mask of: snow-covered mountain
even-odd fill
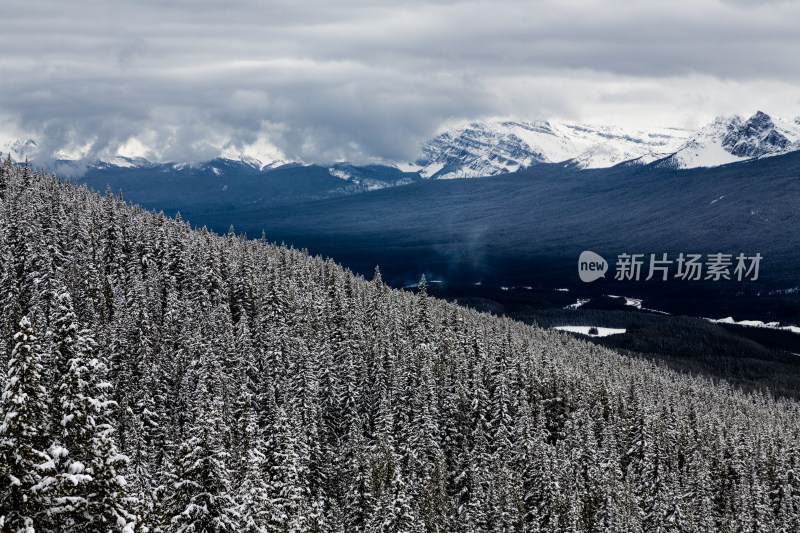
[[[748,118],[739,116],[720,117],[696,132],[676,128],[630,129],[614,126],[598,126],[551,122],[478,122],[442,133],[423,145],[419,159],[413,164],[400,164],[385,168],[406,173],[417,173],[420,177],[438,179],[483,177],[512,172],[541,163],[559,163],[581,169],[605,168],[620,164],[648,165],[653,164],[675,168],[709,167],[800,150],[800,117],[790,121],[774,118],[760,111]],[[142,157],[115,156],[89,162],[56,155],[64,171],[81,168],[110,170],[135,168],[150,169],[166,165],[175,170],[210,168],[217,161],[226,161],[263,172],[289,165],[309,166],[307,163],[288,160],[272,148],[241,153],[225,148],[217,158],[201,163],[173,162],[152,162]],[[0,145],[0,155],[4,157],[9,153],[16,162],[29,157],[34,163],[43,156],[36,141],[30,139],[10,141]],[[358,183],[360,179],[350,180],[354,166],[344,163],[326,165],[332,176]],[[382,179],[374,183],[363,183],[368,188],[388,186]],[[347,166],[351,170],[343,171],[341,165]]]
[[[694,135],[676,153],[658,163],[675,168],[711,167],[750,159],[777,155],[800,149],[800,116],[791,122],[771,117],[765,113],[759,111],[747,119],[739,116],[720,117]]]
[[[488,176],[511,172],[540,163],[563,163],[583,169],[610,167],[621,163],[645,165],[653,163],[674,168],[711,167],[756,158],[777,155],[800,149],[800,117],[791,122],[776,118],[759,111],[749,118],[738,116],[720,117],[697,132],[678,129],[629,130],[616,127],[547,122],[502,122],[476,123],[440,134],[423,146],[423,154],[414,167],[424,178],[463,178]]]
[[[17,139],[15,140],[8,141],[0,145],[0,156],[5,157],[10,154],[13,161],[23,161],[26,157],[33,159],[39,154],[39,148],[35,141],[31,139],[23,140]]]
[[[138,168],[147,169],[166,165],[178,170],[189,168],[196,169],[208,166],[215,160],[221,160],[250,167],[262,171],[272,169],[295,162],[267,153],[257,153],[253,155],[252,150],[242,153],[227,149],[221,150],[218,156],[209,160],[196,162],[176,161],[154,161],[142,156],[123,155],[119,154],[93,159],[84,158],[79,150],[68,150],[60,149],[50,155],[44,154],[35,140],[31,139],[17,139],[0,142],[0,157],[5,158],[10,154],[13,161],[22,162],[27,158],[33,163],[45,162],[66,170],[73,168],[110,170],[115,168],[124,169]]]
[[[655,154],[665,157],[677,151],[691,135],[689,131],[677,129],[628,130],[618,127],[546,122],[507,122],[475,123],[453,131],[444,132],[424,145],[422,158],[415,162],[422,176],[428,178],[457,178],[487,176],[515,171],[539,163],[555,163],[564,162],[582,168],[601,168]]]

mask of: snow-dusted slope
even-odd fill
[[[759,111],[748,119],[738,116],[720,117],[697,133],[682,147],[674,154],[666,158],[660,163],[675,168],[686,168],[709,167],[755,158],[777,155],[800,149],[800,117],[791,122],[771,117],[763,112]]]
[[[676,151],[690,135],[689,131],[675,129],[631,130],[607,126],[591,126],[563,123],[541,122],[498,122],[494,123],[473,123],[466,127],[439,135],[423,147],[423,156],[416,163],[424,177],[446,178],[478,177],[510,172],[539,163],[567,162],[580,168],[602,168],[656,153],[663,157]]]

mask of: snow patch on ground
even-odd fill
[[[424,178],[429,178],[441,170],[445,166],[445,162],[438,162],[426,166],[420,171],[420,175]]]
[[[786,289],[781,289],[773,290],[769,292],[769,295],[773,295],[780,294],[786,295],[800,293],[800,286],[796,286],[798,287],[793,287]]]
[[[651,312],[660,314],[669,315],[667,312],[661,311],[654,309],[642,307],[642,301],[644,300],[629,297],[614,295],[606,295],[607,297],[614,298],[624,298],[626,306],[630,306],[635,308],[639,310]]]
[[[597,330],[597,334],[590,334],[589,331],[594,326],[557,326],[552,329],[563,331],[577,333],[593,337],[604,337],[606,336],[625,333],[626,329],[615,328],[595,327]]]
[[[575,302],[577,303],[571,304],[566,306],[565,309],[577,309],[579,308],[590,301],[590,299],[579,299]]]
[[[720,319],[714,319],[706,318],[706,320],[715,323],[740,325],[741,326],[775,329],[789,331],[800,335],[800,327],[796,326],[781,326],[779,322],[766,322],[755,320],[746,320],[736,321],[731,317],[728,317]]]
[[[653,152],[655,153],[645,154],[640,157],[626,161],[623,163],[634,165],[641,165],[643,166],[666,158],[671,156],[673,154],[667,153],[663,153]]]
[[[394,165],[394,166],[403,172],[407,172],[411,173],[423,171],[424,167],[417,165],[413,163],[398,163]]]
[[[118,156],[110,160],[108,163],[115,166],[122,168],[132,168],[138,166],[131,159]]]
[[[712,138],[700,141],[696,140],[690,142],[673,156],[676,166],[680,168],[712,167],[740,161],[744,159],[736,156],[725,150],[721,144],[721,139]]]
[[[329,173],[333,176],[343,180],[351,180],[353,176],[349,173],[345,171],[338,169],[333,168],[329,168]]]

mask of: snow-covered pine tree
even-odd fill
[[[222,435],[222,408],[217,381],[220,377],[220,368],[214,359],[214,355],[203,351],[200,355],[199,370],[200,374],[195,394],[194,418],[187,433],[187,439],[180,444],[174,466],[175,471],[168,474],[164,506],[167,521],[166,530],[170,533],[231,533],[239,530],[239,518],[236,502],[231,487],[231,475],[227,463],[229,453],[223,448]]]
[[[95,342],[88,331],[75,332],[76,324],[69,293],[63,291],[58,298],[58,311],[56,323],[55,346],[61,346],[56,355],[62,358],[69,356],[66,372],[57,379],[57,401],[53,410],[59,417],[53,430],[54,441],[49,450],[54,462],[53,482],[46,492],[49,509],[48,518],[53,529],[64,532],[106,533],[110,531],[131,531],[136,518],[131,511],[135,504],[127,492],[126,481],[121,474],[125,467],[125,458],[118,454],[114,437],[114,427],[110,424],[113,402],[108,399],[108,384],[105,380],[106,368]]]
[[[79,337],[83,343],[77,354],[84,359],[86,366],[86,393],[84,401],[90,409],[89,426],[92,430],[89,446],[87,473],[92,476],[87,487],[88,494],[86,512],[89,519],[83,531],[90,533],[104,533],[111,531],[131,532],[136,519],[131,510],[136,506],[135,497],[127,492],[127,481],[122,475],[126,467],[127,457],[118,454],[111,410],[115,404],[109,397],[111,384],[107,381],[107,366],[93,339],[88,331],[84,331]]]
[[[303,480],[300,475],[300,469],[301,458],[298,454],[298,427],[289,413],[283,406],[279,407],[275,425],[271,432],[273,442],[271,446],[273,455],[270,474],[271,481],[269,489],[272,499],[272,505],[274,510],[272,526],[274,531],[282,533],[303,533],[307,526],[309,506]]]
[[[242,464],[241,469],[242,475],[239,481],[237,491],[238,507],[237,511],[240,519],[239,533],[269,533],[271,525],[275,522],[273,501],[269,492],[268,464],[263,449],[263,442],[257,427],[257,421],[252,410],[252,397],[245,383],[241,393],[241,402],[244,408],[239,423],[243,428],[240,455]]]
[[[14,336],[14,346],[9,360],[4,389],[0,401],[2,420],[0,424],[0,524],[4,531],[15,533],[30,533],[46,521],[47,509],[45,495],[51,474],[52,462],[46,452],[48,445],[45,435],[46,421],[46,391],[42,383],[42,367],[40,349],[31,321],[24,316],[19,322],[19,330]]]
[[[8,188],[8,181],[6,165],[0,163],[0,201],[5,200],[6,191]]]
[[[51,408],[52,418],[50,431],[54,440],[48,451],[55,461],[55,483],[50,488],[48,496],[51,503],[51,518],[53,525],[64,531],[82,531],[87,521],[87,486],[92,478],[87,472],[91,459],[90,443],[96,428],[88,393],[87,374],[89,370],[84,355],[87,348],[85,340],[78,335],[78,326],[73,309],[70,295],[65,289],[56,298],[57,306],[52,335],[53,353],[53,373],[51,379],[51,390],[55,391],[55,400]]]
[[[373,471],[373,476],[375,483],[376,505],[367,525],[366,531],[370,533],[422,533],[426,531],[424,522],[420,519],[418,510],[408,490],[407,484],[403,477],[396,453],[388,446],[383,446],[378,455],[374,458]]]

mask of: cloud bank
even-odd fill
[[[642,126],[698,127],[719,114],[765,112],[790,118],[800,114],[800,31],[800,1],[678,0],[660,3],[592,0],[466,2],[401,0],[390,4],[357,0],[281,2],[232,1],[120,2],[4,1],[0,51],[0,135],[33,135],[44,153],[96,158],[122,153],[163,161],[201,161],[221,152],[252,151],[304,162],[356,161],[406,162],[417,157],[420,144],[447,125],[488,118],[560,119]]]

